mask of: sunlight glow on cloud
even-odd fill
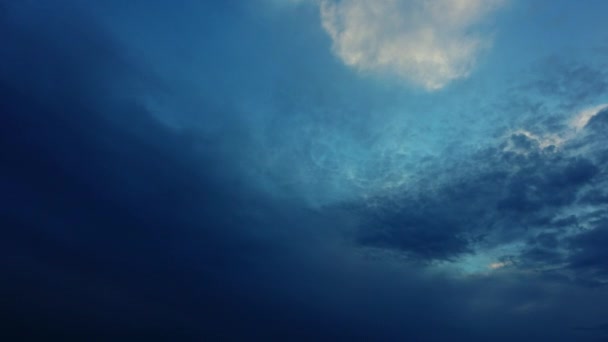
[[[525,147],[519,146],[512,138],[523,137],[534,145],[533,150],[545,150],[551,148],[560,148],[570,141],[579,137],[583,130],[588,124],[591,119],[603,110],[608,108],[608,103],[587,107],[579,111],[567,121],[566,128],[558,131],[541,134],[536,134],[525,129],[518,129],[513,131],[509,131],[503,138],[506,142],[503,151],[510,152],[522,155],[527,155],[531,152],[529,147]]]
[[[467,77],[473,68],[480,51],[490,43],[487,37],[471,33],[472,28],[501,4],[503,0],[445,0],[423,1],[397,0],[345,0],[338,2],[331,0],[321,0],[321,14],[323,26],[332,39],[334,52],[345,64],[359,70],[384,73],[392,73],[409,82],[430,91],[441,89],[453,80]]]
[[[602,104],[594,107],[587,108],[579,112],[570,122],[570,126],[576,129],[577,131],[582,129],[588,124],[591,119],[601,111],[608,108],[608,104]]]
[[[509,261],[505,262],[497,262],[491,263],[488,267],[493,270],[495,270],[506,267],[507,266],[511,265],[511,262],[507,262]]]

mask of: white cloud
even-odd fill
[[[608,108],[608,104],[603,104],[593,107],[587,108],[581,111],[571,120],[570,125],[572,127],[578,131],[586,127],[590,120],[601,111]]]
[[[468,76],[481,49],[488,44],[488,40],[481,36],[471,33],[473,26],[499,6],[502,0],[321,0],[321,14],[323,26],[332,39],[334,52],[346,64],[363,71],[394,73],[405,80],[429,90],[438,90],[454,80]]]

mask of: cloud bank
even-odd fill
[[[44,11],[16,2],[0,7],[0,33],[6,48],[0,56],[0,162],[0,228],[1,317],[7,328],[0,331],[0,340],[81,340],[214,341],[406,341],[595,341],[606,339],[608,310],[608,154],[607,143],[608,109],[603,109],[607,68],[554,63],[555,74],[540,70],[534,76],[543,81],[499,95],[503,102],[469,102],[457,95],[452,101],[445,92],[406,97],[400,88],[397,101],[339,65],[325,48],[324,32],[317,26],[315,6],[296,6],[293,16],[259,17],[249,4],[183,1],[185,8],[155,2],[107,1],[96,5],[114,7],[106,18],[94,10],[89,16],[55,5]],[[287,200],[259,190],[278,177],[301,184]],[[338,199],[315,207],[302,200],[305,189],[314,194],[333,193]],[[368,196],[346,196],[354,181],[377,180]],[[484,139],[470,135],[472,119],[480,124]],[[402,185],[381,175],[411,174]],[[192,77],[187,85],[177,81],[181,67]],[[248,176],[255,165],[272,175]],[[135,51],[137,45],[150,57],[152,68]],[[181,37],[180,51],[165,48]],[[206,34],[203,48],[187,50],[201,41],[201,32]],[[502,117],[507,124],[498,127],[491,117]],[[179,63],[184,56],[196,56],[188,63]],[[400,105],[423,98],[410,108]],[[156,99],[162,106],[150,106],[149,99]]]
[[[455,80],[467,77],[473,69],[478,55],[490,42],[488,37],[473,33],[476,24],[493,12],[503,2],[499,0],[436,0],[432,1],[386,0],[371,1],[361,0],[346,0],[342,1],[322,0],[321,5],[322,25],[332,39],[334,52],[345,64],[362,71],[391,73],[427,90],[438,90]]]

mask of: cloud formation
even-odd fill
[[[571,68],[567,78],[588,85],[584,92],[561,76],[541,75],[543,83],[520,91],[526,95],[547,91],[562,100],[567,115],[534,104],[553,102],[537,95],[534,103],[504,96],[505,105],[464,107],[494,135],[477,140],[443,118],[453,117],[462,126],[470,126],[455,106],[463,97],[446,102],[446,92],[412,96],[398,103],[367,86],[355,84],[356,75],[333,63],[323,44],[324,32],[316,26],[317,8],[304,6],[264,27],[246,4],[191,1],[192,7],[163,6],[151,13],[154,2],[142,3],[123,19],[139,29],[145,13],[155,18],[125,46],[126,27],[109,32],[101,22],[55,5],[41,12],[20,3],[0,4],[0,35],[5,43],[0,59],[0,145],[3,149],[0,172],[0,253],[1,291],[0,316],[9,328],[0,331],[0,339],[81,341],[97,335],[99,340],[196,341],[204,340],[291,341],[329,340],[422,341],[595,341],[605,337],[608,295],[608,153],[606,135],[608,109],[596,109],[579,131],[570,124],[578,114],[601,103],[606,76],[593,68]],[[176,83],[178,68],[165,60],[150,68],[132,50],[134,43],[149,40],[164,53],[168,50],[153,29],[166,19],[168,42],[178,35],[189,48],[207,32],[204,52],[213,51],[209,60],[176,64],[203,81],[191,87]],[[295,193],[346,192],[353,179],[362,186],[383,189],[368,196],[336,196],[342,200],[314,208],[295,198],[277,199],[256,186],[269,178],[243,176],[252,165],[259,165],[289,180],[304,179]],[[189,25],[187,18],[197,8],[218,20],[204,20],[207,31]],[[448,114],[442,118],[425,103],[405,108],[401,104],[425,97]],[[410,173],[404,185],[382,187],[393,180],[384,174]],[[504,130],[488,120],[490,110],[509,121]],[[181,129],[159,120],[156,111],[187,126]],[[199,94],[197,106],[172,93]],[[316,31],[308,37],[300,35],[311,20]],[[468,273],[442,272],[467,263]],[[148,106],[148,98],[166,100],[161,108]],[[196,119],[217,126],[199,130]],[[419,158],[407,149],[433,152]],[[128,10],[117,0],[114,13]],[[275,154],[286,157],[280,162],[267,161]],[[257,47],[258,57],[243,53]],[[198,117],[181,111],[193,107]],[[159,53],[148,46],[146,56]],[[369,186],[360,180],[379,180]],[[391,117],[392,108],[403,115]],[[440,143],[419,143],[436,138]]]
[[[603,104],[596,106],[582,110],[569,124],[577,130],[580,130],[587,126],[590,120],[603,110],[608,108],[608,104]]]
[[[452,81],[467,77],[474,67],[478,53],[490,43],[488,37],[472,33],[475,25],[492,12],[501,4],[502,0],[437,0],[431,1],[385,0],[372,1],[360,0],[346,0],[338,2],[331,0],[322,0],[321,5],[321,14],[323,27],[331,37],[335,54],[347,65],[362,71],[391,73],[427,90],[439,90]]]
[[[390,200],[383,200],[382,206],[363,209],[369,212],[358,233],[358,242],[365,247],[397,250],[405,259],[425,263],[443,262],[469,273],[512,269],[516,272],[523,270],[558,276],[581,285],[604,285],[608,284],[605,259],[599,247],[605,242],[607,197],[606,191],[608,162],[604,131],[608,110],[593,110],[593,115],[578,134],[569,134],[573,128],[568,128],[563,139],[542,138],[524,129],[514,131],[495,147],[488,147],[463,160],[453,172],[452,178],[432,191],[415,193],[407,190]],[[431,174],[416,185],[423,190],[433,183],[435,176]],[[570,118],[564,119],[563,127],[567,127],[581,115],[576,113]],[[441,173],[450,168],[443,164]],[[546,135],[557,137],[559,132]]]

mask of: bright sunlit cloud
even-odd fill
[[[493,270],[495,270],[503,268],[508,266],[511,265],[511,262],[507,262],[509,261],[505,262],[497,262],[491,263],[488,267]]]
[[[570,126],[577,130],[581,130],[588,124],[591,119],[601,111],[608,108],[608,104],[603,104],[587,108],[579,112],[570,122]]]
[[[400,78],[430,91],[441,89],[452,81],[466,77],[471,73],[480,51],[490,43],[489,38],[472,32],[474,26],[496,9],[504,1],[498,0],[446,0],[424,1],[396,0],[345,0],[338,2],[331,0],[321,0],[321,14],[323,26],[332,39],[334,53],[347,65],[362,71],[397,74]]]

